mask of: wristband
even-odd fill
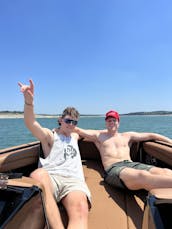
[[[25,105],[32,106],[33,108],[33,104],[27,103],[25,100]]]

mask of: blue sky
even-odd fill
[[[65,0],[0,0],[0,98],[0,110],[23,110],[23,99],[17,84],[18,80],[26,84],[31,77],[35,84],[35,113],[59,114],[67,106],[75,106],[83,114],[102,114],[111,109],[115,109],[122,113],[141,111],[168,110],[172,111],[172,21],[172,1],[148,0]]]

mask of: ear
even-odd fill
[[[62,117],[59,117],[58,120],[58,124],[61,125],[62,119]]]

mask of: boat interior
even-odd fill
[[[157,228],[161,229],[172,228],[172,221],[170,217],[170,212],[172,212],[172,188],[150,190],[149,194],[146,190],[134,191],[121,190],[110,186],[104,182],[103,177],[104,173],[99,152],[94,143],[81,139],[79,145],[85,178],[92,195],[92,206],[89,212],[88,229],[112,229],[116,228],[125,229],[152,229]],[[0,174],[5,174],[9,175],[7,189],[0,189],[0,228],[11,229],[17,228],[20,229],[26,228],[33,229],[38,229],[49,228],[44,203],[44,190],[41,184],[29,177],[30,172],[37,168],[39,155],[43,155],[40,143],[37,141],[31,143],[0,150]],[[172,169],[172,145],[162,142],[146,141],[148,142],[134,143],[130,149],[132,160]],[[68,221],[68,217],[62,204],[58,204],[63,222],[66,228]],[[36,207],[38,202],[42,204],[42,209]]]

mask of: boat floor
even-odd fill
[[[142,226],[143,213],[144,205],[143,198],[145,198],[145,193],[139,192],[136,196],[131,191],[130,193],[125,191],[116,189],[110,186],[103,181],[102,177],[103,173],[103,169],[101,164],[93,161],[86,161],[84,165],[84,171],[86,179],[88,185],[92,194],[92,207],[90,211],[89,218],[89,229],[97,228],[102,229],[119,228],[123,229],[127,228],[131,229],[136,228],[138,229],[143,227]]]
[[[103,168],[101,162],[93,160],[86,160],[82,162],[86,181],[92,195],[92,206],[89,212],[88,224],[88,228],[91,229],[99,228],[100,229],[110,229],[114,228],[127,229],[141,229],[142,227],[143,214],[144,208],[144,204],[146,197],[147,192],[143,191],[136,192],[132,192],[116,189],[110,186],[103,181]],[[64,208],[61,209],[62,217],[64,219],[64,223],[66,226],[66,214]]]

